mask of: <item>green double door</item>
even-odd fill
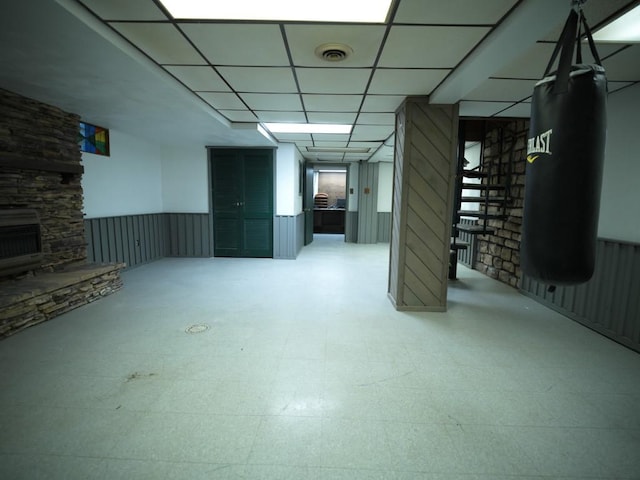
[[[239,257],[273,257],[273,206],[274,202],[273,179],[273,149],[211,149],[214,246],[214,256]]]

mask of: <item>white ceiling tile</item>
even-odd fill
[[[298,142],[296,141],[312,142],[313,140],[310,134],[294,133],[276,133],[278,134],[271,133],[278,141],[285,142]]]
[[[547,66],[555,45],[552,43],[546,43],[538,42],[522,53],[512,62],[502,69],[493,74],[492,77],[501,78],[530,79],[541,79],[544,75],[544,71]],[[610,45],[598,46],[598,52],[602,57],[614,53],[617,49]],[[588,46],[582,45],[583,57],[583,63],[595,63],[592,57]],[[552,71],[556,69],[557,62],[552,67]]]
[[[625,45],[609,43],[605,44],[604,43],[596,44],[596,50],[600,58],[603,59],[612,55],[616,54],[620,52],[624,49]],[[582,63],[596,63],[591,53],[588,43],[583,41],[582,44],[582,50],[584,59]]]
[[[360,94],[364,92],[370,75],[370,70],[366,69],[316,68],[296,68],[296,72],[302,93],[339,94]]]
[[[364,160],[368,158],[371,154],[371,152],[365,153],[355,153],[345,152],[344,155],[345,160],[354,161],[360,160],[360,159]]]
[[[193,90],[200,91],[210,91],[229,92],[229,88],[215,71],[210,66],[165,66],[166,70],[176,77],[188,87]]]
[[[265,122],[272,122],[276,123],[280,122],[287,123],[302,123],[306,122],[306,118],[304,112],[296,111],[255,111],[260,121]]]
[[[235,91],[240,92],[271,93],[296,93],[297,90],[293,75],[290,68],[272,68],[250,67],[219,67],[218,71],[229,83]]]
[[[327,160],[332,160],[341,161],[344,157],[344,153],[338,152],[305,152],[305,156],[310,157],[314,157],[318,159]]]
[[[445,78],[449,71],[445,69],[427,69],[423,70],[417,69],[413,70],[409,69],[377,69],[375,73],[369,89],[369,93],[374,94],[386,94],[407,96],[410,95],[427,95]]]
[[[372,162],[384,162],[393,163],[394,159],[394,150],[393,146],[387,146],[383,145],[382,147],[373,154],[369,161]]]
[[[450,25],[471,24],[494,24],[502,18],[518,0],[484,0],[480,1],[460,0],[402,0],[394,19],[394,23],[425,24],[446,24]]]
[[[197,94],[216,109],[242,110],[246,108],[242,101],[238,98],[236,94],[232,93],[203,92]]]
[[[302,97],[307,111],[325,111],[348,112],[357,112],[362,101],[363,95],[335,95],[313,94],[303,94]]]
[[[361,141],[350,141],[348,145],[351,148],[370,148],[371,150],[372,151],[376,149],[381,145],[380,141],[371,142]]]
[[[352,131],[351,139],[355,141],[377,141],[375,140],[383,141],[394,132],[394,126],[379,126],[361,125],[357,124]]]
[[[500,79],[488,79],[477,88],[465,96],[464,100],[489,101],[508,101],[516,102],[531,97],[536,80],[522,80]]]
[[[612,56],[606,59],[602,62],[606,71],[607,79],[611,81],[640,81],[640,44],[635,44]]]
[[[589,25],[593,31],[600,26],[599,24],[618,12],[626,8],[633,2],[629,0],[607,0],[605,1],[588,1],[584,3],[583,8],[584,13]],[[544,39],[555,42],[559,37],[566,19],[567,18],[563,18],[561,22],[559,22],[557,27]],[[569,8],[567,8],[567,16],[569,13]]]
[[[615,82],[608,82],[607,86],[609,94],[613,93],[617,91],[625,88],[633,84],[633,82],[617,82],[613,81]]]
[[[316,147],[327,148],[346,148],[348,143],[345,139],[345,141],[316,141],[314,145],[312,145]]]
[[[314,141],[337,142],[345,142],[345,143],[349,141],[349,134],[313,134]]]
[[[454,68],[468,53],[490,30],[486,27],[454,27],[432,26],[428,27],[416,26],[395,26],[391,29],[378,65],[382,67],[407,68]]]
[[[358,117],[358,124],[381,125],[388,125],[395,126],[395,113],[361,113]]]
[[[285,66],[289,66],[290,64],[283,41],[279,26],[274,24],[208,24],[180,24],[181,28],[192,40],[196,46],[211,63],[215,65]]]
[[[334,112],[308,112],[309,122],[314,123],[325,123],[348,124],[354,124],[356,117],[356,113]]]
[[[542,78],[546,67],[555,46],[549,43],[537,43],[517,57],[515,61],[493,74],[494,77],[503,78],[526,79],[538,79]]]
[[[249,93],[242,93],[241,96],[250,108],[254,110],[267,110],[290,111],[302,111],[302,106],[299,94],[271,94]]]
[[[257,120],[256,116],[251,112],[247,110],[219,110],[219,112],[232,122],[256,122]]]
[[[530,118],[531,108],[531,104],[526,102],[522,102],[524,103],[519,103],[503,111],[496,114],[497,117],[507,117],[526,118]]]
[[[82,0],[82,3],[104,20],[167,20],[167,18],[161,10],[151,1],[112,0],[107,1],[103,0]]]
[[[389,112],[394,113],[401,104],[405,100],[406,96],[402,95],[374,95],[368,94],[362,106],[362,112]]]
[[[461,101],[459,108],[459,117],[490,117],[514,104],[512,102],[500,102],[478,101]]]
[[[140,48],[153,59],[160,64],[179,64],[202,65],[206,63],[202,57],[188,42],[173,25],[165,23],[116,23],[109,24],[135,45]]]
[[[298,66],[339,67],[370,67],[374,65],[375,61],[386,27],[381,25],[328,25],[286,25],[285,29],[293,60],[294,65]],[[353,54],[349,55],[346,59],[337,63],[330,63],[318,57],[315,53],[315,49],[319,46],[328,43],[336,43],[345,44],[353,49]]]

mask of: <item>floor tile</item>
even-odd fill
[[[321,439],[322,431],[322,419],[319,417],[283,416],[263,417],[257,432],[248,461],[249,464],[281,465],[288,466],[317,466],[321,465],[322,443]]]
[[[47,480],[70,479],[79,479],[83,478],[97,480],[112,478],[107,476],[107,461],[100,458],[94,458],[70,456],[30,454],[21,455],[15,454],[0,454],[0,478],[14,480]]]
[[[238,464],[246,462],[260,421],[260,417],[220,415],[201,415],[170,413],[148,413],[142,417],[135,427],[127,432],[127,438],[117,444],[110,452],[109,457],[124,459],[176,462],[190,462],[224,464]]]

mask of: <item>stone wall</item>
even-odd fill
[[[482,180],[494,184],[507,183],[509,187],[508,192],[508,200],[505,212],[507,218],[489,220],[488,225],[494,229],[494,234],[479,236],[477,243],[478,253],[475,268],[481,272],[504,283],[517,287],[521,278],[520,259],[520,249],[524,194],[526,155],[526,142],[528,131],[528,120],[515,120],[508,123],[496,124],[487,132],[484,148],[484,160],[492,163],[492,178]],[[489,212],[500,213],[500,207],[491,206]],[[514,148],[511,154],[512,144]]]
[[[37,210],[41,221],[42,247],[45,258],[42,270],[53,271],[71,263],[85,262],[86,250],[82,209],[81,156],[77,142],[79,117],[43,103],[0,89],[0,208],[28,208]]]

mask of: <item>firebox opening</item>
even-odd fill
[[[28,209],[8,209],[0,211],[0,278],[21,273],[41,267],[43,255],[42,250],[40,221],[37,211]]]

